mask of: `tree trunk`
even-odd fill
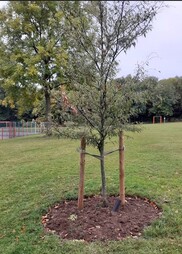
[[[106,186],[106,182],[105,167],[104,149],[104,142],[103,140],[102,144],[101,144],[99,149],[100,153],[100,158],[101,156],[100,161],[101,176],[101,180],[102,186],[101,193],[103,200],[103,205],[104,207],[108,205],[107,197]]]
[[[50,135],[51,133],[51,114],[50,116],[51,110],[51,98],[50,94],[46,89],[45,94],[45,101],[46,107],[45,111],[46,125],[46,129],[47,135]]]
[[[86,141],[85,137],[82,137],[81,140],[81,144],[80,161],[80,179],[79,184],[78,201],[78,208],[79,210],[83,209],[83,205],[84,191],[84,179],[85,163],[85,152],[84,154],[86,147]]]
[[[119,134],[119,172],[120,176],[119,174],[120,190],[120,198],[122,206],[126,205],[125,204],[125,187],[124,170],[124,143],[123,134],[122,130]]]

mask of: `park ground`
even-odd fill
[[[150,254],[182,254],[182,248],[182,154],[182,123],[168,123],[164,124],[153,124],[143,125],[141,133],[126,133],[125,144],[126,195],[131,195],[145,197],[156,203],[163,211],[162,216],[143,231],[139,238],[129,237],[121,241],[94,242],[88,243],[76,241],[68,241],[60,240],[58,236],[44,231],[41,219],[51,206],[64,199],[76,199],[78,190],[79,170],[79,154],[77,150],[80,141],[53,138],[49,138],[42,135],[11,139],[0,141],[0,249],[2,254],[40,254],[93,253],[98,254],[105,253],[142,254],[146,253]],[[85,194],[89,196],[94,194],[98,195],[100,190],[100,180],[99,161],[92,157],[87,156],[86,161]],[[109,194],[118,194],[118,154],[114,153],[106,157],[107,184]],[[113,138],[106,146],[107,151],[117,148],[117,139]],[[88,151],[96,154],[95,148],[87,147]]]

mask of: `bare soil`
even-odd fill
[[[150,201],[146,198],[132,197],[126,197],[126,204],[124,208],[120,206],[117,212],[113,212],[113,207],[115,206],[117,198],[113,196],[108,197],[108,207],[102,207],[101,196],[92,196],[84,199],[84,207],[82,210],[78,210],[77,205],[77,200],[64,201],[51,207],[46,215],[42,216],[42,222],[46,231],[55,233],[59,235],[61,239],[74,240],[83,240],[89,242],[99,240],[99,241],[114,240],[121,240],[129,236],[136,238],[140,236],[144,228],[149,225],[161,215],[161,209],[157,207],[155,203]]]

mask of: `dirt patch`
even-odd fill
[[[126,197],[126,204],[124,208],[120,207],[117,212],[112,212],[113,208],[116,203],[116,197],[112,196],[108,198],[109,203],[108,207],[103,208],[101,205],[101,200],[100,196],[92,196],[84,199],[84,209],[79,211],[77,208],[77,200],[65,201],[55,205],[50,209],[46,215],[41,218],[46,231],[50,231],[59,235],[63,239],[67,239],[71,240],[75,239],[80,240],[84,240],[88,242],[98,240],[102,241],[111,240],[120,240],[128,236],[139,237],[143,229],[160,216],[161,210],[152,202],[147,199],[143,199],[138,197]]]

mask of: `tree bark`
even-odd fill
[[[81,144],[80,161],[80,178],[79,185],[78,202],[78,208],[79,210],[83,209],[83,205],[84,191],[84,179],[85,163],[85,156],[84,152],[86,148],[86,142],[85,137],[82,137],[81,140]]]
[[[49,122],[50,120],[50,116],[51,102],[50,94],[46,89],[45,94],[45,100],[46,108],[45,113],[46,121]]]
[[[120,191],[120,198],[122,206],[126,205],[125,204],[125,187],[124,170],[124,143],[123,134],[122,130],[119,134],[119,177],[120,189],[119,187]]]
[[[106,186],[106,182],[105,167],[104,149],[104,142],[103,140],[102,144],[101,144],[99,149],[100,153],[100,161],[101,177],[101,182],[102,184],[101,193],[103,200],[103,205],[104,207],[108,205],[107,197]]]
[[[51,98],[50,94],[46,89],[45,94],[45,105],[46,103],[45,107],[45,111],[46,125],[46,129],[47,135],[52,134],[50,133],[51,123],[51,114],[50,116],[51,110]]]

